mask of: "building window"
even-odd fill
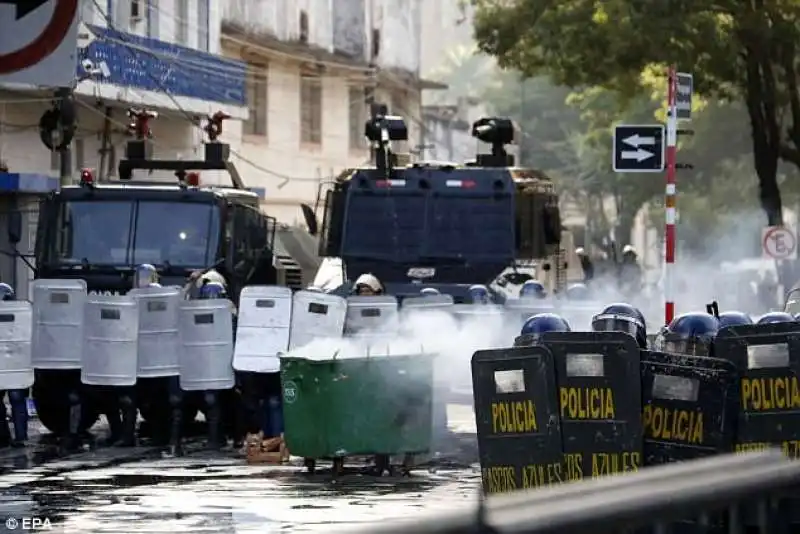
[[[86,165],[85,160],[85,144],[83,138],[76,138],[73,142],[73,150],[74,154],[75,170],[79,171],[83,169]]]
[[[244,134],[267,137],[268,93],[268,69],[266,65],[251,64],[248,69],[247,84],[247,103],[249,111],[249,118],[244,124]]]
[[[142,0],[130,0],[129,7],[130,22],[129,25],[131,32],[137,33],[145,19],[144,6]]]
[[[188,45],[189,29],[189,11],[188,0],[176,0],[176,11],[175,15],[176,23],[176,43],[186,46]]]
[[[210,46],[209,31],[210,24],[209,23],[210,18],[209,13],[209,0],[198,0],[198,41],[197,48],[204,51],[209,51]]]
[[[300,114],[301,122],[301,142],[309,144],[321,144],[322,134],[322,85],[321,78],[317,76],[304,76],[301,76]]]
[[[359,87],[349,87],[349,143],[350,149],[364,149],[366,146],[366,139],[364,135],[364,125],[366,121],[367,114],[366,89]]]

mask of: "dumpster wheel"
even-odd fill
[[[314,475],[316,468],[316,460],[312,458],[304,458],[304,465],[310,475]]]
[[[392,469],[391,463],[391,459],[390,455],[385,455],[381,454],[375,456],[375,463],[374,472],[375,476],[383,476],[384,472],[388,472],[390,476],[393,474]]]

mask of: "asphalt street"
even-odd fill
[[[448,406],[448,434],[436,444],[436,452],[409,476],[377,477],[359,474],[356,465],[345,475],[335,478],[324,467],[312,476],[305,473],[301,459],[292,458],[292,466],[249,465],[232,451],[210,452],[190,446],[186,457],[165,459],[155,448],[118,449],[102,448],[58,458],[52,446],[37,438],[27,450],[7,450],[0,453],[0,532],[40,531],[71,533],[126,533],[191,532],[214,533],[261,532],[273,533],[326,532],[407,517],[422,510],[446,509],[476,500],[480,481],[474,432],[474,417],[471,407],[452,405]],[[33,421],[32,434],[40,434],[37,422]]]

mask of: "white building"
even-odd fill
[[[420,78],[420,54],[421,0],[338,0],[334,2],[316,2],[309,0],[274,0],[268,3],[251,0],[233,0],[223,3],[222,42],[224,52],[230,57],[247,62],[249,119],[244,123],[241,153],[252,164],[240,163],[246,183],[265,188],[265,209],[280,221],[291,224],[303,221],[298,204],[319,205],[320,190],[344,169],[365,164],[369,159],[368,146],[363,134],[370,101],[385,103],[391,113],[404,116],[410,131],[409,147],[413,149],[421,140],[420,89],[427,86]]]
[[[241,121],[247,117],[245,102],[245,66],[240,62],[221,57],[219,39],[221,14],[218,0],[81,0],[81,26],[77,48],[79,57],[107,67],[109,76],[81,82],[76,88],[77,131],[71,145],[72,159],[68,167],[61,169],[60,153],[48,150],[40,139],[38,124],[42,116],[51,106],[52,89],[0,85],[0,157],[8,166],[8,173],[0,173],[0,226],[5,226],[2,217],[22,201],[22,209],[29,213],[25,227],[35,229],[35,202],[26,193],[41,193],[58,188],[60,171],[74,179],[83,167],[92,168],[100,179],[114,177],[128,137],[126,109],[131,106],[148,107],[162,114],[152,125],[154,134],[154,157],[192,159],[201,157],[203,134],[192,120],[222,109],[237,120],[227,121],[224,136],[231,139],[235,151],[240,137]],[[31,273],[17,261],[17,268],[3,256],[0,260],[0,279],[21,281]],[[20,244],[20,253],[30,252],[34,240],[32,232],[28,232]],[[0,16],[11,16],[13,5],[0,5]],[[154,174],[147,179],[175,180],[169,173]],[[222,181],[225,177],[208,174],[203,181]],[[6,251],[5,232],[0,231],[0,249]],[[83,68],[78,67],[76,77],[83,75]]]

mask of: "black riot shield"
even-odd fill
[[[544,486],[563,481],[561,434],[558,420],[553,357],[545,347],[527,347],[478,351],[472,356],[472,370],[477,432],[483,486],[486,493],[497,493]]]
[[[790,458],[800,458],[800,323],[774,323],[762,325],[749,325],[729,327],[720,330],[714,343],[715,354],[734,363],[738,369],[740,378],[739,413],[736,436],[736,451],[758,450],[779,445]]]
[[[616,332],[548,332],[542,336],[542,342],[553,354],[556,372],[566,477],[569,481],[635,470],[642,466],[642,448],[641,397],[639,374],[640,351],[634,338],[624,333]]]
[[[642,351],[641,372],[643,407],[642,418],[645,433],[644,454],[644,465],[656,465],[678,460],[692,459],[732,450],[737,410],[738,380],[736,367],[729,361],[705,356],[691,356],[654,351]]]

